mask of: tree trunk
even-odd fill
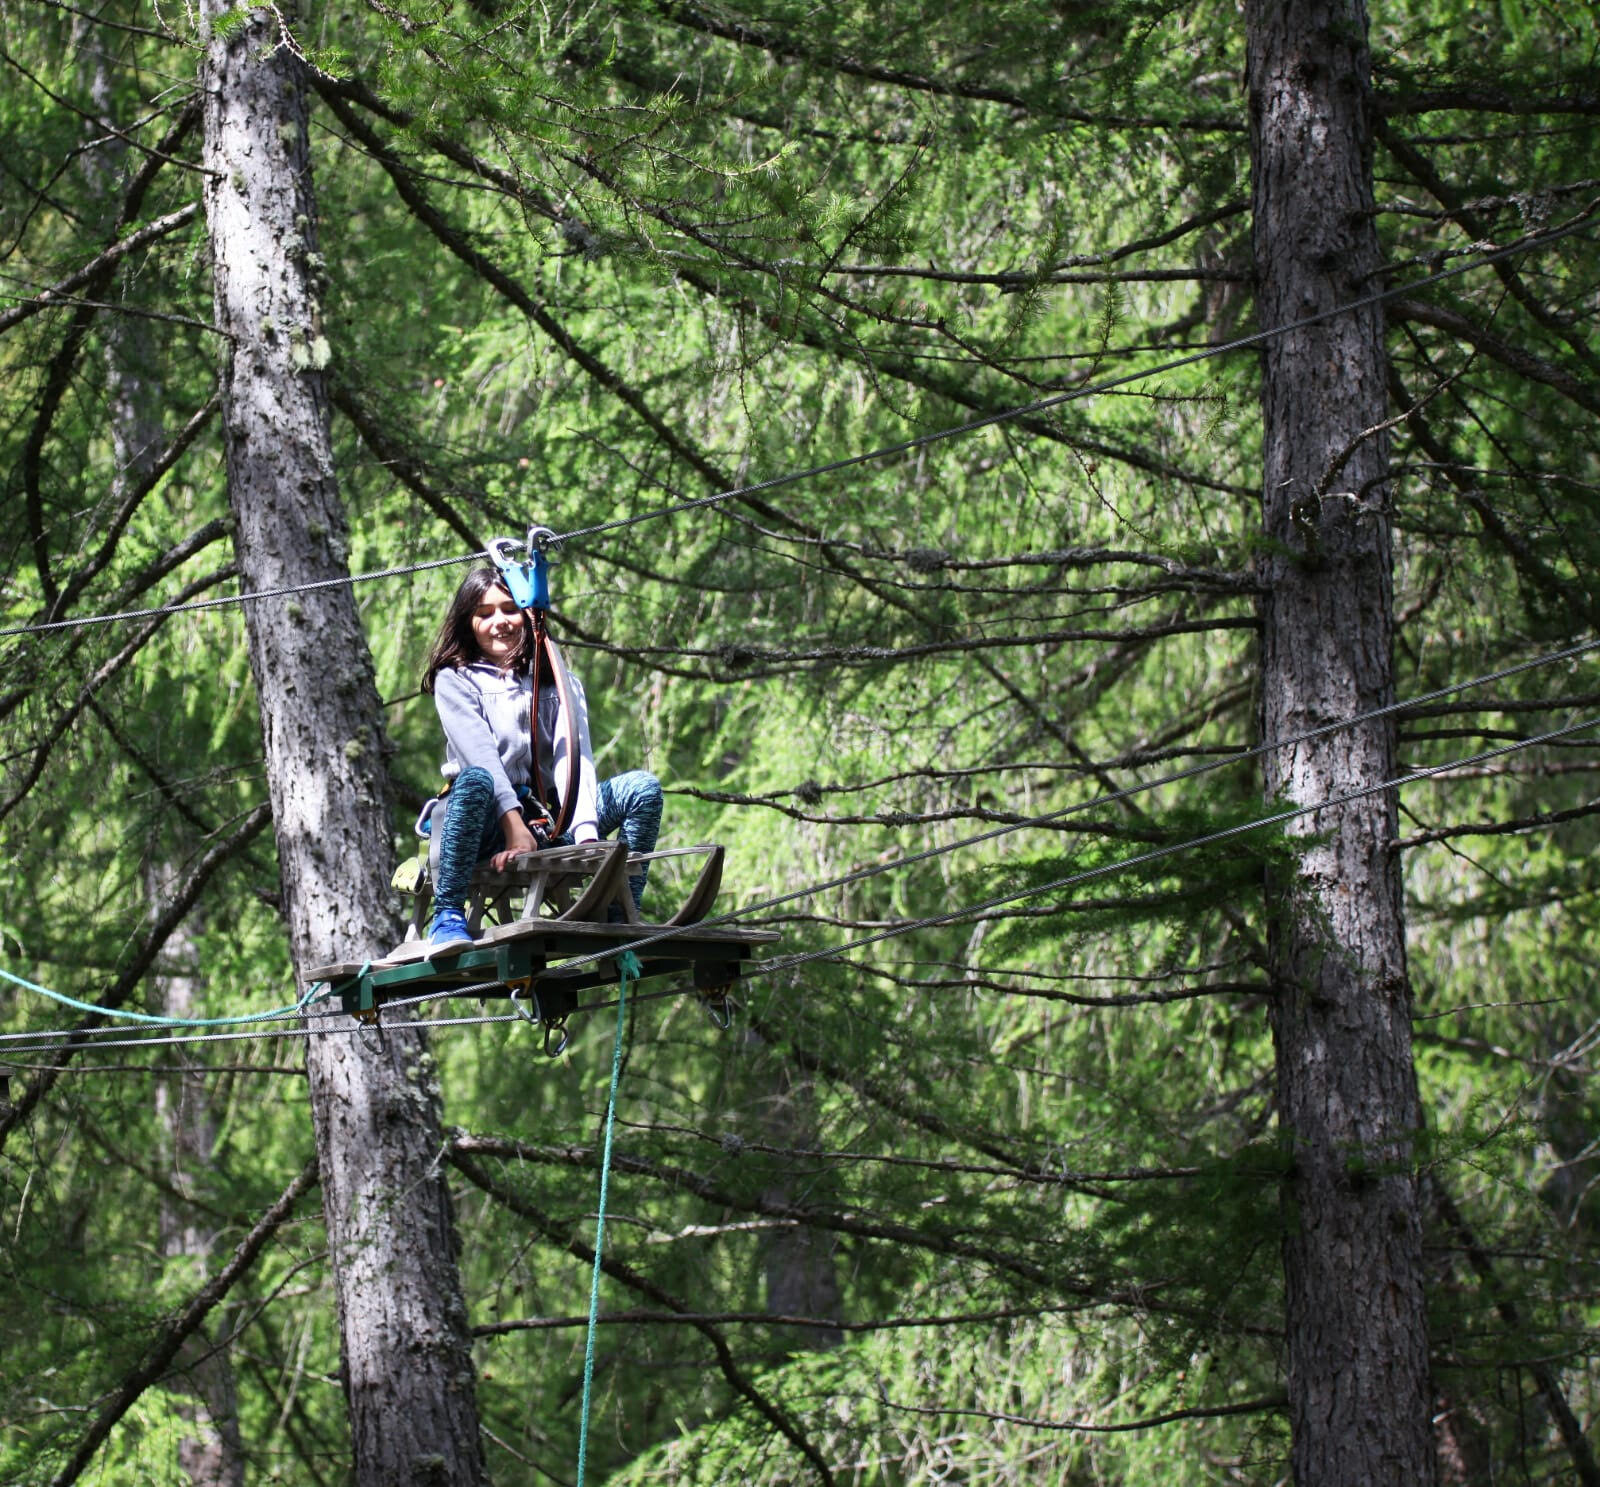
[[[225,37],[208,36],[205,70],[205,202],[214,260],[216,319],[232,341],[223,387],[227,466],[238,559],[247,592],[347,576],[346,526],[333,471],[317,286],[320,275],[302,74],[275,7],[234,12]],[[436,1082],[419,1034],[392,1035],[378,1047],[341,1029],[307,1039],[309,1082],[343,1344],[343,1370],[357,1484],[466,1484],[484,1481],[465,1308],[459,1287],[453,1212],[437,1159],[442,1148]],[[249,656],[259,698],[287,918],[296,967],[372,953],[398,934],[386,880],[391,856],[384,741],[371,659],[348,585],[247,605]],[[227,9],[222,0],[205,0],[208,27]]]
[[[1284,1190],[1287,1359],[1294,1480],[1298,1487],[1414,1487],[1434,1481],[1419,1202],[1412,1152],[1420,1118],[1412,1052],[1400,874],[1395,853],[1396,800],[1391,790],[1305,817],[1297,865],[1273,883],[1274,1028],[1280,1125],[1291,1163]],[[1387,465],[1382,313],[1371,306],[1271,340],[1263,353],[1263,480],[1262,724],[1265,743],[1393,701],[1391,529]],[[1371,181],[1370,86],[1365,7],[1357,0],[1248,0],[1247,19],[1255,249],[1260,325],[1271,329],[1373,293],[1381,263]],[[1266,754],[1267,796],[1307,804],[1393,777],[1395,729],[1388,719]]]
[[[766,1282],[766,1309],[770,1314],[839,1320],[843,1313],[832,1235],[823,1229],[802,1225],[780,1229],[767,1237],[761,1249]],[[815,1090],[811,1077],[780,1058],[773,1070],[773,1087],[763,1106],[761,1123],[766,1141],[776,1148],[805,1149],[816,1145]],[[781,1328],[774,1339],[787,1351],[831,1349],[843,1345],[843,1331],[836,1328]],[[784,1173],[762,1190],[763,1203],[784,1204],[804,1202],[810,1195],[797,1170]],[[786,1165],[798,1169],[803,1163],[791,1158]]]

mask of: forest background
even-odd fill
[[[515,1021],[375,1038],[338,1022],[162,1030],[51,1001],[39,989],[145,1017],[229,1018],[294,1003],[306,964],[392,943],[401,905],[384,887],[436,778],[440,740],[419,663],[464,565],[492,534],[556,529],[555,627],[589,693],[601,773],[648,766],[668,789],[666,843],[726,842],[724,907],[784,932],[721,1033],[687,993],[637,1003],[627,1017],[587,1471],[642,1482],[1596,1482],[1594,942],[1597,305],[1597,13],[1588,3],[1284,3],[698,4],[178,5],[0,2],[0,366],[4,367],[0,1043],[0,1478],[13,1483],[573,1481],[611,1014],[585,1016],[561,1059]]]

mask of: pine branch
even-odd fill
[[[813,647],[802,651],[735,643],[712,648],[692,647],[619,646],[603,642],[592,642],[593,649],[645,659],[665,656],[721,660],[727,668],[727,679],[787,675],[797,666],[827,664],[850,666],[908,662],[929,656],[956,653],[964,655],[986,650],[1082,643],[1110,644],[1121,643],[1143,644],[1177,635],[1260,628],[1254,615],[1192,620],[1177,620],[1126,629],[1077,629],[996,636],[966,636],[896,648],[863,644]]]
[[[1507,1326],[1515,1330],[1520,1324],[1519,1309],[1501,1285],[1489,1255],[1479,1244],[1474,1233],[1438,1175],[1434,1174],[1428,1178],[1436,1211],[1466,1252],[1472,1269],[1493,1301],[1495,1311]],[[1600,1487],[1600,1467],[1583,1430],[1547,1362],[1532,1359],[1527,1365],[1566,1445],[1579,1481],[1586,1487]]]
[[[127,735],[116,718],[101,703],[97,696],[89,700],[90,710],[122,753],[148,777],[169,809],[204,837],[209,837],[216,829],[196,812],[185,793],[176,787]]]
[[[984,274],[922,268],[912,265],[839,265],[830,270],[835,274],[918,278],[938,282],[1024,286],[1042,282],[1066,282],[1053,276],[1069,270],[1113,263],[1134,255],[1167,245],[1194,232],[1249,212],[1250,203],[1241,199],[1193,216],[1171,227],[1103,253],[1071,256],[1039,274],[1016,272]],[[1192,271],[1201,276],[1221,278],[1231,282],[1244,280],[1249,276]],[[1180,276],[1187,271],[1173,271]]]
[[[806,1047],[755,1015],[749,1016],[750,1025],[767,1044],[784,1047],[799,1066],[808,1073],[819,1074],[876,1105],[908,1125],[960,1146],[982,1153],[1022,1178],[1052,1172],[1048,1166],[1037,1162],[1019,1162],[1003,1146],[980,1133],[961,1127],[924,1109],[918,1108],[876,1081],[851,1071],[819,1052]],[[1069,1179],[1066,1185],[1086,1195],[1103,1200],[1114,1200],[1114,1195],[1092,1184]]]
[[[917,990],[988,991],[998,995],[1050,1001],[1089,1008],[1115,1008],[1139,1006],[1157,1006],[1218,996],[1262,997],[1271,992],[1268,983],[1236,981],[1198,984],[1170,989],[1102,996],[1090,996],[1032,984],[1019,986],[1013,982],[991,979],[979,969],[965,976],[934,980],[904,977],[870,966],[861,966],[862,970],[878,978]],[[1025,972],[1004,973],[1026,976]]]
[[[220,396],[215,392],[172,438],[168,445],[139,474],[127,491],[122,504],[112,516],[99,549],[82,567],[63,580],[63,603],[46,617],[51,620],[60,618],[76,594],[109,563],[116,553],[121,535],[141,503],[191,446],[220,408]]]
[[[1457,221],[1468,237],[1481,243],[1493,240],[1487,222],[1477,214],[1467,200],[1444,180],[1425,156],[1396,130],[1388,127],[1380,114],[1374,121],[1375,134],[1406,171],[1447,209],[1447,217]],[[1490,269],[1535,322],[1561,339],[1571,351],[1593,371],[1600,370],[1600,360],[1574,326],[1546,308],[1527,286],[1511,258],[1496,258]]]
[[[979,1325],[1002,1321],[1081,1313],[1086,1303],[1062,1305],[996,1308],[986,1311],[852,1321],[764,1312],[686,1313],[633,1309],[602,1312],[597,1320],[599,1325],[674,1325],[704,1323],[715,1326],[758,1325],[863,1334],[892,1330]],[[474,1337],[493,1337],[521,1332],[559,1330],[587,1327],[587,1315],[559,1317],[537,1317],[506,1320],[473,1326]]]
[[[69,1487],[82,1473],[115,1426],[149,1386],[161,1379],[187,1339],[197,1330],[238,1279],[251,1268],[268,1241],[292,1213],[297,1202],[317,1181],[317,1163],[313,1156],[237,1247],[228,1263],[195,1294],[149,1349],[132,1372],[125,1377],[71,1456],[52,1481],[51,1487]]]
[[[1395,715],[1401,722],[1425,717],[1456,716],[1475,713],[1534,714],[1600,706],[1600,692],[1528,699],[1490,698],[1472,702],[1449,701],[1400,710]]]
[[[1581,807],[1542,813],[1507,821],[1456,826],[1429,830],[1410,837],[1395,839],[1389,845],[1389,849],[1396,852],[1434,843],[1466,837],[1481,837],[1514,834],[1541,829],[1600,813],[1600,801]]]
[[[0,334],[37,314],[49,309],[85,285],[101,281],[103,273],[124,257],[173,232],[192,221],[200,209],[199,203],[192,203],[152,221],[114,242],[77,270],[0,313]]]
[[[727,1384],[806,1457],[825,1487],[833,1487],[835,1480],[825,1458],[780,1405],[766,1397],[738,1366],[720,1330],[713,1324],[693,1319],[697,1314],[662,1287],[613,1257],[600,1260],[602,1272],[683,1318],[711,1344]],[[450,1142],[449,1157],[453,1166],[477,1188],[531,1224],[550,1241],[590,1267],[597,1263],[594,1251],[514,1190],[498,1182],[469,1155],[459,1136]]]
[[[318,85],[324,96],[335,95],[360,105],[396,127],[411,133],[427,148],[469,171],[507,196],[560,226],[570,218],[559,204],[515,174],[495,165],[442,131],[418,128],[415,116],[382,97],[360,78],[318,80]]]
[[[1408,409],[1406,427],[1476,517],[1481,531],[1506,552],[1516,569],[1541,588],[1560,597],[1575,613],[1593,624],[1600,623],[1600,612],[1583,587],[1558,575],[1504,519],[1478,487],[1471,468],[1451,459],[1449,449],[1434,431],[1421,405],[1409,399],[1399,373],[1391,358],[1387,371],[1392,395]]]
[[[228,837],[212,846],[191,870],[139,946],[132,960],[115,982],[100,995],[97,1003],[108,1010],[118,1009],[127,1000],[185,918],[216,871],[251,842],[271,821],[270,805],[263,804],[255,808]],[[93,1040],[84,1036],[89,1030],[105,1025],[106,1017],[90,1013],[66,1037],[55,1064],[26,1085],[19,1099],[0,1108],[0,1150],[13,1130],[23,1123],[54,1085],[66,1063],[78,1053],[93,1048]]]
[[[644,1176],[691,1195],[719,1210],[759,1215],[858,1238],[906,1246],[986,1264],[1029,1283],[1088,1298],[1092,1290],[1083,1282],[1063,1282],[1011,1253],[990,1245],[974,1244],[934,1229],[864,1219],[855,1215],[789,1202],[763,1193],[753,1198],[719,1186],[708,1178],[690,1170],[631,1155],[613,1153],[613,1170]],[[451,1154],[483,1155],[535,1165],[589,1168],[597,1164],[595,1150],[580,1145],[536,1147],[513,1141],[458,1133],[450,1141]]]
[[[786,1146],[739,1138],[736,1144],[736,1154],[752,1153],[773,1157],[786,1162],[826,1162],[834,1166],[859,1165],[906,1168],[945,1177],[967,1175],[1033,1186],[1060,1186],[1074,1183],[1130,1182],[1188,1180],[1205,1174],[1201,1167],[1114,1169],[1090,1172],[1060,1169],[1023,1171],[1013,1164],[999,1165],[959,1161],[952,1158],[916,1158],[893,1153]],[[726,1132],[710,1132],[691,1127],[661,1123],[621,1122],[627,1129],[650,1135],[685,1137],[729,1155],[731,1143]]]
[[[402,446],[362,402],[355,391],[339,379],[331,379],[330,391],[333,404],[349,421],[383,467],[411,491],[453,532],[472,549],[481,548],[482,541],[465,518],[447,498],[430,483],[423,461]]]
[[[29,535],[48,618],[55,618],[61,594],[50,568],[47,528],[44,519],[40,467],[44,445],[97,311],[93,305],[78,304],[61,345],[51,359],[19,464]],[[200,118],[198,100],[189,100],[156,151],[147,151],[147,157],[128,185],[111,230],[112,247],[137,216],[157,171]],[[118,257],[101,252],[81,284],[90,299],[98,299],[109,284]],[[40,87],[44,85],[6,53],[0,52],[1,57]]]
[[[0,802],[0,821],[10,814],[28,794],[41,776],[55,746],[89,705],[96,692],[127,666],[162,627],[169,615],[159,614],[147,619],[127,644],[99,667],[80,689],[77,698],[57,715],[42,740],[33,746],[33,762],[10,795]],[[180,603],[232,576],[235,570],[231,566],[202,577],[181,589],[175,601]]]
[[[1066,1421],[948,1405],[933,1407],[897,1403],[881,1391],[878,1399],[885,1407],[899,1412],[925,1416],[971,1418],[1040,1430],[1065,1431],[1086,1434],[1111,1434],[1141,1431],[1187,1419],[1208,1419],[1281,1412],[1287,1407],[1287,1396],[1275,1395],[1229,1405],[1200,1406],[1172,1411],[1142,1419],[1114,1424],[1097,1424],[1086,1421]]]
[[[687,787],[674,787],[666,793],[705,800],[713,803],[763,807],[798,821],[830,827],[871,826],[901,829],[950,822],[979,822],[1004,825],[1029,825],[1067,835],[1080,835],[1155,843],[1166,840],[1166,834],[1156,829],[1138,829],[1102,822],[1057,821],[1043,820],[1031,814],[974,806],[934,811],[881,810],[870,814],[824,814],[793,807],[772,799]]]
[[[1407,117],[1442,111],[1499,114],[1514,116],[1559,115],[1600,115],[1600,92],[1590,88],[1567,92],[1550,90],[1571,87],[1570,81],[1562,78],[1546,84],[1531,83],[1515,91],[1477,83],[1441,88],[1413,87],[1409,78],[1392,73],[1385,79],[1383,90],[1375,93],[1376,112],[1383,118]]]
[[[952,78],[929,77],[837,52],[819,52],[797,36],[767,31],[736,21],[721,19],[681,0],[654,0],[653,8],[666,19],[686,28],[768,53],[781,62],[804,61],[817,68],[941,97],[999,104],[1018,113],[1110,130],[1139,129],[1235,134],[1245,132],[1245,122],[1233,116],[1124,116],[1063,107],[1054,99],[1061,95],[1058,88],[1049,106],[1040,109],[1038,101],[1009,90]]]
[[[1514,344],[1459,312],[1444,305],[1402,298],[1387,301],[1386,314],[1391,322],[1413,322],[1437,329],[1474,348],[1488,358],[1523,378],[1550,388],[1573,403],[1591,413],[1600,413],[1600,389],[1561,367]]]

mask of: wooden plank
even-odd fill
[[[405,960],[344,961],[312,968],[307,974],[307,982],[348,980],[358,975],[366,964],[375,974],[430,965],[442,977],[453,975],[464,961],[480,965],[473,957],[510,942],[536,947],[546,960],[592,953],[610,944],[622,949],[670,926],[601,924],[585,921],[542,919],[537,921],[521,920],[487,930],[471,947],[431,962],[410,960],[410,941],[401,949],[408,954]],[[636,951],[645,964],[663,958],[686,961],[742,957],[753,947],[774,942],[782,937],[778,931],[724,927],[696,928],[687,933],[681,931]]]

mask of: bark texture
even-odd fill
[[[1408,981],[1393,791],[1304,817],[1298,866],[1273,884],[1274,1023],[1280,1127],[1292,1162],[1284,1189],[1287,1358],[1294,1480],[1298,1487],[1413,1487],[1434,1482],[1419,1197],[1412,1156],[1420,1115],[1411,1049]],[[1272,339],[1263,353],[1263,480],[1262,727],[1265,742],[1346,718],[1393,701],[1391,532],[1382,312],[1372,305]],[[1258,305],[1263,329],[1297,321],[1373,293],[1381,263],[1371,179],[1370,84],[1366,12],[1359,0],[1247,0],[1248,64]],[[1311,804],[1395,775],[1395,728],[1388,719],[1265,755],[1268,798]]]
[[[766,1310],[773,1315],[841,1319],[842,1306],[832,1234],[803,1224],[774,1231],[761,1247],[766,1283]],[[765,1140],[776,1149],[804,1150],[816,1147],[815,1089],[809,1076],[781,1060],[773,1071],[773,1091],[764,1103],[761,1122]],[[800,1161],[791,1159],[786,1170],[762,1191],[762,1202],[775,1208],[804,1204],[815,1179],[802,1176]],[[789,1350],[826,1350],[843,1345],[842,1329],[795,1328],[779,1332],[775,1342]]]
[[[223,388],[227,465],[239,565],[247,592],[347,577],[346,526],[334,476],[317,286],[321,281],[302,74],[275,7],[235,12],[224,36],[209,35],[205,64],[205,204],[213,251],[216,319],[233,340]],[[309,1084],[342,1334],[344,1383],[352,1433],[355,1481],[363,1487],[483,1482],[466,1312],[460,1292],[453,1213],[437,1159],[442,1149],[436,1081],[419,1035],[392,1036],[380,1044],[342,1033],[307,1039]],[[348,585],[247,605],[250,659],[259,697],[287,918],[296,967],[372,953],[399,937],[387,881],[391,853],[384,744],[371,658]],[[205,0],[208,26],[226,9],[221,0]]]

